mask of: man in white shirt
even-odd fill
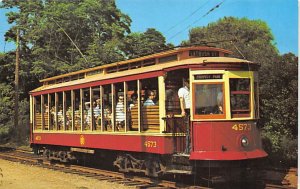
[[[184,83],[184,86],[179,89],[178,92],[178,96],[180,100],[181,115],[184,117],[184,116],[189,115],[190,105],[190,98],[189,83],[189,79],[185,79],[183,83]]]
[[[190,95],[189,84],[189,80],[188,78],[183,80],[183,87],[181,87],[178,91],[178,96],[180,100],[181,115],[185,118],[184,120],[186,127],[186,144],[185,153],[188,154],[190,153],[190,128],[189,124],[190,110]]]

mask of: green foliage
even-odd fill
[[[29,102],[25,99],[19,102],[19,126],[17,136],[19,140],[17,141],[21,144],[28,144],[29,140],[30,129],[29,124],[30,126],[29,111]]]
[[[164,36],[158,31],[153,28],[149,28],[146,32],[142,33],[137,33],[139,32],[129,34],[126,38],[122,49],[128,57],[129,58],[133,58],[138,57],[144,55],[155,53],[162,50],[173,47],[174,46],[170,44],[166,44],[166,40]]]
[[[263,132],[263,140],[264,148],[269,155],[269,161],[271,166],[275,166],[288,167],[292,166],[297,167],[298,147],[298,139],[292,139],[289,137],[285,135],[280,135],[274,136],[272,132]]]
[[[298,59],[295,55],[291,54],[286,54],[280,57],[280,59],[272,65],[263,68],[261,76],[261,107],[262,105],[261,112],[262,110],[261,117],[263,122],[265,126],[265,131],[271,130],[286,135],[297,136],[297,111],[298,89]]]
[[[21,38],[22,58],[28,63],[25,72],[29,72],[34,78],[40,79],[76,70],[123,59],[119,51],[119,41],[121,41],[125,34],[130,32],[130,18],[119,10],[116,6],[114,0],[105,0],[101,1],[91,0],[61,1],[56,0],[54,1],[15,1],[13,2],[4,0],[2,3],[2,8],[18,7],[18,11],[13,11],[8,14],[8,22],[16,24],[6,34],[6,40],[15,40],[17,28],[20,29]],[[29,79],[33,81],[37,79]]]
[[[2,83],[0,83],[0,142],[3,142],[9,139],[9,135],[13,127],[13,109],[14,105],[13,98],[13,88],[9,85]]]
[[[13,88],[9,85],[2,83],[0,83],[0,143],[6,142],[10,140],[11,141],[17,141],[14,139],[18,138],[18,142],[24,143],[22,142],[27,141],[28,141],[29,133],[29,104],[27,100],[25,99],[19,102],[19,121],[17,131],[14,125],[14,93]]]
[[[269,28],[266,23],[260,20],[250,20],[246,18],[239,19],[232,17],[225,17],[212,24],[211,22],[207,27],[197,27],[190,30],[189,36],[189,40],[182,44],[202,44],[215,45],[218,47],[233,51],[235,57],[242,57],[241,52],[246,59],[250,60],[264,64],[271,62],[276,59],[278,55],[278,51],[275,46],[273,40],[274,39]]]
[[[297,102],[298,100],[298,58],[290,53],[281,56],[278,60],[271,65],[271,64],[262,68],[261,73],[260,85],[261,85],[260,95],[261,101],[261,125],[264,125],[263,130],[263,135],[272,141],[272,154],[281,154],[285,161],[292,161],[296,162],[297,156],[297,150],[298,116]]]
[[[0,53],[0,81],[4,83],[12,83],[14,80],[14,73],[15,55],[11,53]]]

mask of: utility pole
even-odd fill
[[[19,108],[18,104],[19,98],[19,29],[17,29],[16,47],[16,57],[15,74],[15,98],[14,115],[14,122],[15,138],[16,136],[15,141],[19,141],[20,131],[18,130],[19,128],[18,124],[19,120]]]

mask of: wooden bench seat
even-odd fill
[[[155,131],[155,132],[160,130],[159,111],[159,106],[145,106],[141,108],[141,130],[144,131]],[[138,128],[138,109],[137,107],[133,107],[131,110],[131,128],[135,130],[139,129]]]
[[[41,113],[36,113],[35,116],[35,129],[37,130],[41,130],[42,128],[42,117]]]

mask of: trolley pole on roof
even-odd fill
[[[17,29],[16,47],[16,57],[15,74],[15,98],[14,115],[14,121],[15,137],[15,141],[19,141],[19,138],[20,134],[18,130],[19,129],[18,125],[19,117],[19,113],[18,109],[19,109],[18,105],[19,97],[19,29]]]

